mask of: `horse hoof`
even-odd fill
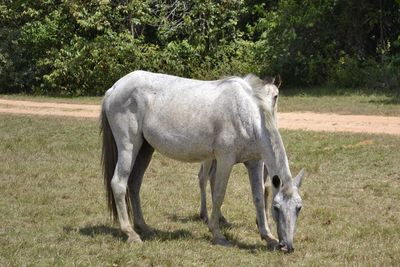
[[[232,242],[231,242],[224,238],[215,238],[217,239],[213,239],[213,243],[214,245],[218,245],[227,247],[231,247],[233,246]]]
[[[140,237],[141,236],[135,235],[130,235],[127,240],[128,245],[129,244],[138,243],[143,243],[143,242]]]

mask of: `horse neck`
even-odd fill
[[[267,137],[270,140],[276,163],[276,167],[280,174],[280,179],[281,177],[283,183],[288,186],[292,184],[292,176],[290,171],[289,166],[288,160],[285,148],[280,134],[278,130],[276,118],[276,112],[264,112],[265,120],[265,128],[267,132]]]
[[[278,104],[276,101],[276,103],[273,110],[273,117],[276,129],[277,127],[278,129],[278,118],[277,114],[278,110]]]

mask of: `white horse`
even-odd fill
[[[203,162],[216,160],[217,164],[213,183],[212,212],[208,225],[213,237],[213,243],[224,245],[230,244],[220,231],[219,219],[221,215],[220,209],[223,201],[229,176],[233,165],[240,162],[244,162],[248,170],[260,236],[266,240],[269,246],[276,246],[278,242],[271,232],[266,221],[263,186],[263,164],[266,165],[277,193],[274,199],[275,217],[278,222],[279,243],[287,251],[292,252],[294,228],[301,201],[297,190],[301,183],[302,175],[298,175],[293,183],[284,146],[277,128],[274,123],[272,112],[264,91],[265,87],[254,88],[244,79],[235,77],[214,81],[200,81],[141,71],[135,71],[125,76],[115,83],[106,93],[102,104],[103,160],[104,179],[108,198],[108,205],[113,215],[114,219],[118,218],[121,229],[128,237],[128,242],[141,242],[141,238],[131,226],[129,206],[132,205],[134,228],[144,233],[150,231],[142,215],[139,193],[144,173],[151,159],[154,149],[171,158],[187,162]]]

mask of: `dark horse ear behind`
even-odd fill
[[[276,74],[278,75],[274,78],[273,84],[279,89],[282,83],[282,80],[280,74]]]
[[[280,74],[277,74],[275,77],[267,76],[263,78],[263,81],[269,84],[273,84],[279,89],[280,85],[281,87],[282,81]]]
[[[275,82],[275,77],[267,76],[266,76],[262,79],[265,83],[270,84],[274,84]]]

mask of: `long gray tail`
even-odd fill
[[[105,111],[104,102],[103,102],[101,114],[101,133],[103,138],[102,149],[102,161],[101,159],[103,170],[104,184],[106,192],[107,204],[110,214],[114,221],[116,221],[118,217],[116,206],[111,185],[111,181],[113,177],[118,158],[118,153],[116,143]]]

